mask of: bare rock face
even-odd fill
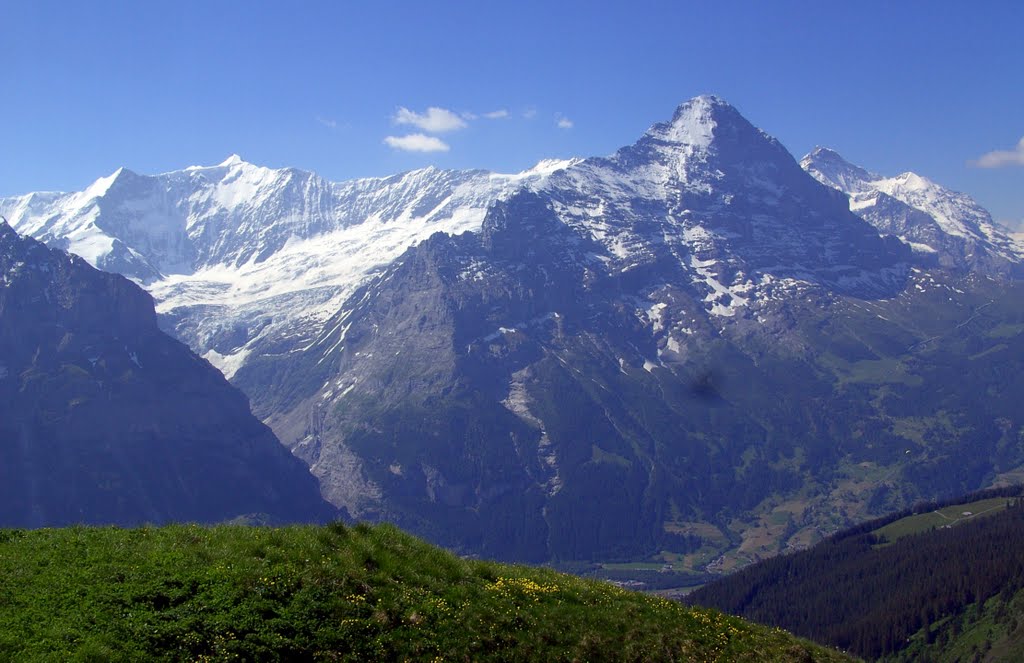
[[[125,278],[93,269],[85,261],[18,235],[5,222],[0,224],[0,526],[56,526],[74,523],[111,523],[124,525],[178,521],[214,522],[249,514],[262,514],[276,521],[314,521],[332,516],[305,467],[280,446],[269,429],[251,415],[246,398],[205,361],[158,330],[151,297]]]

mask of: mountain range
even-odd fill
[[[1018,410],[1024,306],[1017,279],[1024,250],[974,202],[913,174],[883,179],[820,148],[800,162],[723,100],[708,95],[682,104],[672,117],[609,157],[548,161],[517,175],[425,169],[391,177],[332,183],[306,171],[264,169],[233,157],[219,165],[144,177],[123,169],[76,194],[39,193],[0,200],[0,210],[19,231],[140,282],[155,298],[161,326],[208,359],[250,397],[254,411],[313,472],[326,499],[357,517],[389,520],[465,552],[525,560],[634,559],[655,555],[681,568],[723,570],[790,547],[804,546],[843,525],[924,498],[981,487],[1024,466]]]

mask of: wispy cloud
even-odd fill
[[[968,163],[972,166],[982,168],[997,168],[1011,166],[1024,166],[1024,138],[1022,138],[1014,148],[1010,150],[998,150],[989,152]]]
[[[522,116],[525,119],[530,120],[534,119],[537,115],[537,110],[531,107],[523,111]]]
[[[574,122],[560,113],[555,113],[556,126],[561,129],[572,129],[574,126]]]
[[[408,124],[430,133],[442,133],[462,129],[467,126],[466,121],[454,112],[443,108],[435,107],[429,107],[425,113],[421,114],[401,106],[393,117],[394,122],[401,125]]]
[[[315,120],[322,125],[332,130],[337,129],[338,125],[337,121],[333,119],[316,116]]]
[[[500,109],[493,111],[482,114],[485,119],[503,119],[509,117],[509,111],[505,109]]]
[[[402,136],[389,136],[385,137],[384,142],[392,148],[405,151],[430,153],[428,152],[446,152],[450,150],[450,146],[436,137],[418,133]]]

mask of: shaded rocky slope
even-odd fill
[[[83,260],[17,235],[6,223],[0,222],[0,524],[7,526],[55,526],[80,522],[125,524],[176,521],[214,522],[254,512],[285,521],[307,521],[330,517],[332,510],[320,500],[315,482],[305,467],[280,446],[269,429],[251,415],[246,398],[209,364],[158,329],[151,297],[125,278],[93,269]]]

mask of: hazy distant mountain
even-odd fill
[[[270,431],[250,414],[245,396],[229,385],[216,370],[158,329],[151,297],[123,277],[96,270],[80,259],[20,236],[0,220],[0,526],[55,526],[74,523],[142,524],[175,520],[212,522],[254,513],[284,521],[311,521],[332,516],[332,510],[319,499],[316,484],[305,467],[280,446]]]

